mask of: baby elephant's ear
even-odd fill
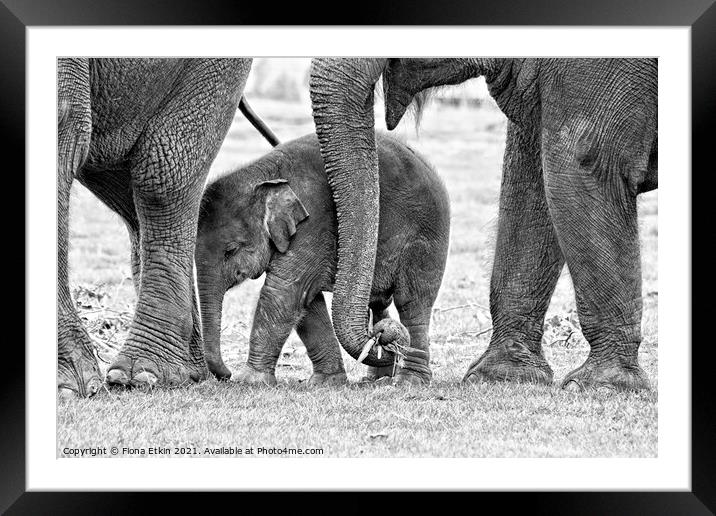
[[[302,221],[308,217],[308,213],[303,205],[291,188],[287,180],[283,179],[276,179],[263,182],[256,187],[265,191],[265,223],[270,237],[279,252],[284,253],[288,250],[291,238],[296,232],[296,226]]]

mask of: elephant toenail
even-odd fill
[[[138,387],[145,387],[150,388],[154,386],[158,381],[157,377],[153,373],[145,371],[142,371],[136,375],[133,379],[132,383]]]
[[[580,392],[583,390],[580,385],[576,380],[568,380],[563,387],[564,390],[571,392]]]
[[[77,392],[69,388],[64,387],[60,387],[58,390],[58,395],[60,399],[67,400],[73,399],[77,397]]]
[[[107,383],[111,385],[125,385],[129,384],[129,378],[127,374],[123,371],[119,369],[113,369],[107,372],[106,379]]]
[[[481,376],[474,372],[468,372],[465,376],[462,381],[464,383],[479,383],[483,380],[481,380]]]

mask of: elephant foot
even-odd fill
[[[258,371],[248,364],[243,364],[234,376],[234,382],[245,385],[262,385],[275,386],[277,382],[273,371]]]
[[[531,351],[524,345],[511,339],[508,339],[498,344],[491,344],[482,356],[470,365],[463,379],[465,383],[496,382],[508,381],[522,383],[533,383],[550,385],[553,380],[553,371],[542,355]]]
[[[219,380],[228,380],[231,378],[232,374],[231,370],[225,365],[222,359],[214,360],[207,356],[207,363],[209,371],[213,376]]]
[[[206,366],[202,367],[194,364],[188,360],[182,362],[178,361],[170,361],[143,351],[137,350],[125,344],[124,348],[109,367],[106,377],[107,384],[111,386],[120,386],[141,389],[151,389],[155,387],[177,387],[201,381],[207,378],[208,372]]]
[[[388,384],[392,382],[393,376],[395,369],[393,365],[378,367],[367,366],[366,375],[360,379],[359,383],[364,384],[376,383],[376,382]]]
[[[402,355],[398,361],[398,369],[394,381],[395,386],[429,385],[432,378],[432,372],[429,366],[429,352],[409,347],[401,349]]]
[[[62,337],[66,342],[58,342],[58,365],[57,382],[58,396],[63,399],[79,397],[91,397],[99,391],[102,385],[102,377],[90,338],[83,327],[72,333],[72,337]]]
[[[625,364],[620,359],[615,359],[604,361],[593,359],[591,354],[582,366],[568,374],[562,382],[562,389],[577,392],[582,392],[588,389],[606,389],[620,391],[637,391],[650,389],[650,383],[646,374],[638,364],[636,358]]]
[[[329,387],[346,385],[348,382],[346,373],[343,371],[335,373],[330,373],[314,372],[309,379],[308,384],[310,387],[319,386],[327,386]]]
[[[393,381],[393,385],[397,387],[426,386],[430,384],[430,378],[427,379],[421,376],[409,373],[400,374],[395,377]]]

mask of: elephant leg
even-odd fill
[[[319,293],[309,305],[304,316],[296,328],[297,333],[306,347],[307,353],[313,365],[313,373],[309,380],[309,385],[342,385],[347,383],[347,376],[345,371],[339,343],[335,335],[323,294]]]
[[[372,316],[372,326],[374,327],[383,320],[391,320],[388,310],[388,308],[392,302],[392,298],[387,299],[373,298],[369,305],[369,309]],[[381,367],[371,366],[366,366],[366,374],[360,379],[361,383],[369,383],[381,380],[385,380],[393,378],[396,367],[393,364]]]
[[[499,223],[490,292],[490,308],[493,326],[491,341],[486,351],[469,366],[463,381],[512,381],[551,384],[553,373],[544,357],[541,344],[545,314],[563,266],[564,261],[547,205],[542,174],[539,139],[533,130],[521,128],[509,122],[504,162],[499,211]]]
[[[140,228],[140,248],[141,282],[134,319],[126,343],[110,367],[107,376],[108,383],[141,387],[157,385],[175,386],[208,378],[208,370],[204,353],[194,276],[194,256],[200,199],[209,169],[230,126],[248,71],[248,65],[235,76],[223,78],[213,74],[220,73],[220,63],[197,60],[186,73],[195,73],[194,79],[178,83],[172,97],[153,118],[133,148],[129,161],[134,201]]]
[[[139,276],[139,289],[135,315],[127,341],[111,365],[107,374],[107,383],[140,387],[149,387],[157,384],[174,386],[205,379],[208,372],[204,356],[194,283],[193,264],[199,203],[203,185],[208,169],[208,164],[191,162],[173,154],[170,149],[149,143],[150,148],[143,150],[140,154],[151,157],[148,161],[140,162],[131,170],[134,203],[139,224],[139,259],[133,258],[133,269],[139,264],[140,272],[134,275],[136,284]]]
[[[279,266],[273,268],[268,275],[260,293],[254,316],[249,345],[249,353],[247,361],[233,377],[238,383],[249,384],[265,384],[276,385],[275,368],[282,348],[291,332],[301,319],[303,315],[299,288],[294,281],[282,278],[291,278],[291,273]]]
[[[641,341],[641,317],[642,313],[640,251],[638,233],[636,196],[629,188],[618,167],[636,168],[638,159],[628,154],[632,150],[627,146],[620,147],[626,154],[619,157],[617,167],[600,165],[603,159],[586,160],[579,153],[579,147],[563,135],[578,132],[579,128],[566,123],[563,130],[546,140],[545,153],[545,182],[550,210],[575,288],[578,314],[583,333],[590,345],[590,352],[584,364],[566,376],[562,385],[572,389],[605,386],[621,390],[649,389],[648,377],[638,364],[638,351]]]
[[[93,396],[103,384],[94,346],[76,311],[70,292],[68,277],[68,233],[69,225],[68,216],[70,192],[72,182],[71,178],[58,177],[58,374],[57,381],[58,391],[64,398],[75,395],[84,396]]]
[[[396,305],[400,318],[400,322],[407,330],[410,337],[410,347],[402,350],[404,356],[399,360],[395,378],[395,385],[405,384],[428,385],[432,379],[432,372],[429,365],[429,333],[431,310],[434,297],[430,299],[412,297],[404,301],[399,290],[396,290]]]
[[[83,170],[77,179],[106,205],[121,217],[127,228],[129,236],[131,249],[130,256],[132,276],[135,292],[139,295],[141,283],[140,232],[139,222],[135,205],[131,181],[130,171],[100,172]],[[201,325],[196,300],[192,298],[192,336],[190,345],[192,349],[202,345]]]
[[[107,383],[143,387],[153,386],[157,383],[172,386],[205,379],[207,375],[194,290],[193,259],[199,198],[203,181],[195,179],[193,184],[173,191],[168,188],[159,195],[151,194],[136,186],[137,180],[133,179],[133,191],[139,226],[139,259],[133,258],[133,270],[139,264],[140,274],[134,272],[135,286],[139,277],[139,289],[135,315],[127,341],[111,365],[107,375]],[[168,173],[164,183],[171,182],[174,174]],[[142,172],[132,171],[134,177]]]
[[[57,379],[58,393],[62,396],[90,396],[96,393],[102,384],[100,371],[92,342],[77,313],[70,292],[68,276],[69,212],[71,186],[75,176],[85,160],[89,150],[91,130],[91,117],[89,97],[89,69],[86,61],[78,59],[59,59],[58,64],[58,269],[58,374]]]
[[[429,364],[430,358],[429,348],[430,342],[429,336],[432,308],[437,297],[441,284],[448,252],[449,243],[446,230],[444,238],[430,242],[416,241],[402,253],[405,258],[396,282],[394,297],[401,324],[407,329],[410,339],[409,348],[402,350],[404,355],[399,362],[395,381],[396,385],[404,384],[427,385],[432,381],[432,372]]]

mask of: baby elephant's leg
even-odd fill
[[[342,385],[347,383],[347,376],[345,371],[339,343],[335,335],[325,302],[323,294],[319,293],[308,307],[304,317],[296,328],[297,333],[305,345],[307,353],[313,364],[313,373],[309,381],[309,385]]]
[[[410,337],[410,344],[408,348],[401,350],[404,354],[398,362],[399,366],[395,376],[394,384],[405,384],[428,385],[432,379],[432,373],[429,363],[430,358],[429,349],[429,338],[430,308],[421,303],[417,307],[403,306],[398,307],[401,323],[407,330]]]
[[[292,330],[301,318],[300,296],[297,288],[286,288],[287,281],[279,278],[278,274],[269,273],[260,294],[255,313],[249,343],[249,353],[247,361],[234,376],[235,381],[244,384],[263,384],[276,385],[275,370],[281,350]]]
[[[378,381],[386,381],[392,378],[395,372],[395,367],[392,365],[381,367],[367,366],[366,374],[361,380],[362,383],[366,383]],[[380,329],[380,322],[386,320],[391,320],[389,315],[388,308],[392,302],[392,298],[387,300],[373,301],[369,306],[372,313],[373,327],[374,329],[377,325]]]
[[[442,279],[447,254],[448,244],[447,238],[443,238],[430,243],[416,242],[406,253],[407,257],[399,274],[394,295],[395,303],[402,325],[406,328],[410,338],[409,348],[403,352],[395,380],[395,384],[429,384],[432,378],[432,373],[429,363],[429,332],[432,308],[438,294]]]

